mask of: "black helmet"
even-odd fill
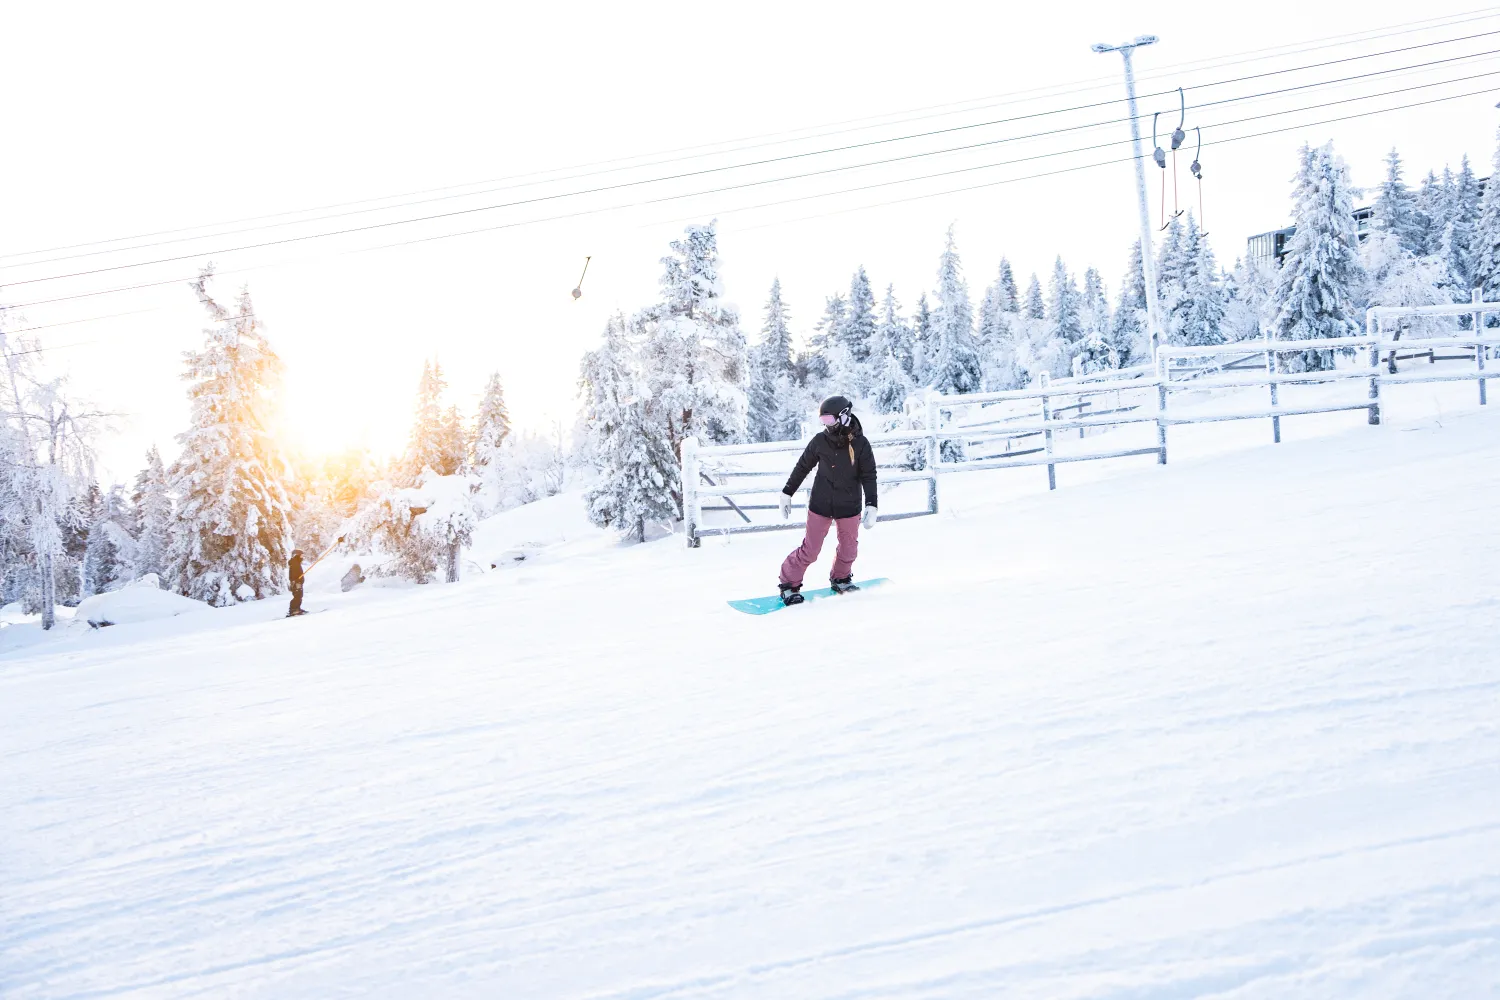
[[[820,417],[831,416],[835,418],[831,426],[846,428],[850,425],[852,419],[853,403],[845,397],[836,394],[824,400],[820,408]]]

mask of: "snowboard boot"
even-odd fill
[[[830,578],[831,588],[835,594],[842,594],[859,590],[860,588],[853,583],[852,575],[844,578]]]
[[[802,603],[806,600],[800,593],[801,585],[794,585],[782,583],[779,584],[780,598],[784,606],[790,606]]]

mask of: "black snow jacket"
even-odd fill
[[[288,571],[289,581],[292,587],[299,588],[303,585],[304,579],[304,575],[301,555],[293,555],[290,559],[288,565]]]
[[[817,469],[809,506],[811,512],[825,517],[842,518],[858,516],[864,505],[877,506],[877,470],[872,448],[855,418],[850,433],[831,427],[818,434],[808,443],[792,472],[782,492],[794,496],[810,471]],[[861,504],[861,487],[865,500]]]

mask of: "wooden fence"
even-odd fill
[[[1472,303],[1410,308],[1379,307],[1367,311],[1365,336],[1287,342],[1267,339],[1208,346],[1161,347],[1154,366],[1054,381],[1043,374],[1031,388],[987,393],[944,395],[929,392],[908,402],[905,431],[868,435],[874,449],[906,448],[902,461],[878,464],[880,487],[910,482],[927,483],[925,509],[879,514],[881,522],[938,513],[940,504],[939,478],[953,473],[1045,466],[1049,489],[1056,489],[1058,464],[1146,456],[1166,465],[1170,426],[1249,419],[1269,419],[1274,443],[1280,441],[1283,417],[1364,410],[1371,426],[1381,423],[1382,388],[1428,382],[1477,381],[1480,405],[1487,404],[1486,380],[1500,374],[1486,370],[1486,362],[1500,346],[1500,328],[1485,336],[1484,315],[1500,315],[1500,302],[1481,303],[1476,290]],[[805,521],[755,521],[749,511],[775,511],[786,471],[710,470],[751,456],[801,453],[806,441],[707,446],[690,437],[682,448],[685,536],[689,547],[698,547],[702,536],[803,528]],[[1154,443],[1089,450],[1056,451],[1058,434],[1150,424],[1155,428]],[[1267,389],[1267,406],[1193,413],[1171,403],[1180,393]],[[1406,317],[1474,316],[1471,333],[1403,341],[1383,331]],[[1284,404],[1283,389],[1366,384],[1362,397]],[[1473,368],[1401,372],[1401,353],[1426,360],[1472,360]],[[740,519],[734,524],[706,526],[705,512],[732,512]],[[1004,440],[1008,451],[970,459],[970,450]],[[1095,410],[1094,398],[1114,393],[1114,405]],[[1040,443],[1011,451],[1011,443],[1038,438]],[[1146,397],[1128,406],[1120,402],[1127,393]],[[1296,355],[1311,355],[1315,370],[1292,370],[1309,366]],[[735,498],[762,498],[766,502],[745,504]],[[998,407],[1011,411],[999,416],[984,412]],[[734,478],[759,481],[732,486]],[[793,508],[807,507],[799,496]]]

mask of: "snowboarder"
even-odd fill
[[[859,589],[852,583],[852,566],[857,556],[859,527],[872,528],[877,520],[877,470],[873,451],[848,398],[833,395],[822,403],[819,414],[825,430],[810,441],[795,466],[778,500],[782,518],[789,518],[792,498],[810,471],[818,469],[809,501],[804,540],[785,560],[780,571],[780,597],[785,606],[804,602],[800,591],[807,568],[816,561],[830,527],[837,525],[837,550],[829,581],[837,594]]]
[[[302,607],[304,580],[303,561],[303,551],[299,548],[292,551],[288,564],[288,573],[292,596],[287,617],[297,616],[305,614]]]

